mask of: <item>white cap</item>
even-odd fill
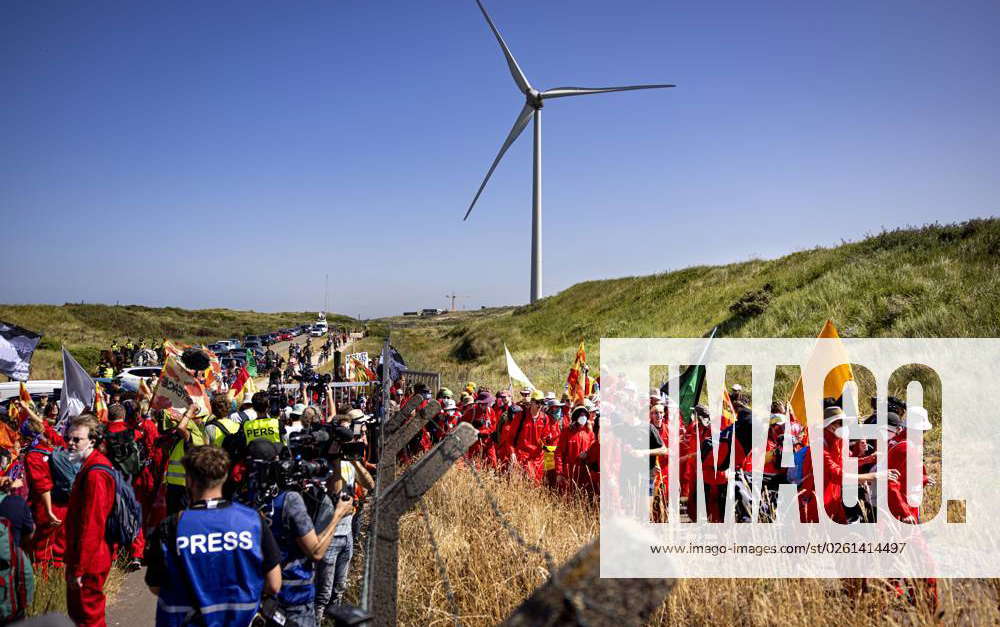
[[[731,388],[734,391],[742,391],[742,389],[743,389],[741,385],[737,383],[732,385]]]

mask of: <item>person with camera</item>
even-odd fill
[[[317,587],[315,604],[317,621],[321,621],[328,605],[341,605],[347,586],[348,571],[353,553],[353,520],[355,515],[353,510],[342,517],[336,527],[333,539],[317,569],[316,575]],[[364,490],[374,489],[374,481],[361,459],[346,460],[334,461],[333,472],[328,481],[328,490],[330,494],[354,497],[357,485]],[[337,417],[336,424],[343,429],[352,429],[353,421],[365,418],[361,409],[352,409],[346,415]]]
[[[103,435],[103,427],[93,414],[81,414],[72,421],[66,440],[72,462],[82,464],[71,490],[64,524],[66,528],[65,573],[67,584],[67,612],[78,626],[106,626],[104,585],[112,564],[112,551],[105,538],[106,524],[115,502],[116,482],[110,471],[111,462],[99,448]]]
[[[280,552],[267,523],[256,510],[222,499],[222,487],[228,475],[229,457],[225,451],[217,447],[205,445],[192,448],[182,459],[186,472],[185,478],[191,506],[165,519],[150,538],[145,581],[152,593],[158,596],[156,626],[197,624],[207,626],[248,625],[256,613],[263,595],[276,595],[281,588]]]
[[[312,627],[316,625],[314,572],[316,563],[325,556],[340,520],[353,511],[353,499],[343,494],[334,505],[326,494],[317,499],[314,491],[307,491],[286,477],[278,477],[278,494],[263,506],[263,511],[269,520],[281,557],[282,589],[277,598],[286,619],[301,627]],[[293,460],[279,460],[279,446],[259,438],[253,443],[251,456],[255,461],[255,469],[251,472],[256,474],[269,473],[277,465],[287,464]],[[250,483],[259,484],[268,480],[256,477]]]

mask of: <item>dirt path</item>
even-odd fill
[[[145,569],[127,575],[127,576],[113,601],[110,602],[107,608],[107,622],[108,626],[137,627],[155,624],[156,604],[156,597],[151,594],[144,582]]]

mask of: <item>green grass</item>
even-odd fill
[[[428,319],[389,318],[369,327],[377,334],[391,324],[393,342],[414,369],[439,370],[449,385],[470,380],[495,386],[507,384],[503,348],[504,341],[525,373],[543,389],[561,390],[578,343],[585,340],[589,363],[599,364],[599,340],[603,337],[703,337],[718,325],[718,337],[815,337],[826,319],[833,319],[843,337],[998,337],[1000,328],[1000,219],[984,219],[955,224],[893,230],[831,248],[815,248],[771,260],[755,260],[720,266],[699,266],[656,275],[583,282],[531,305],[452,314]]]
[[[65,345],[85,368],[92,370],[98,363],[100,350],[108,348],[114,339],[165,338],[191,344],[208,343],[227,338],[267,332],[280,328],[309,323],[315,320],[316,312],[265,313],[224,309],[187,310],[173,307],[153,308],[135,305],[117,306],[94,304],[66,304],[61,306],[47,305],[0,305],[0,319],[44,334],[32,361],[31,377],[35,379],[62,378],[60,346]],[[346,316],[328,315],[329,325],[358,326],[357,321]]]

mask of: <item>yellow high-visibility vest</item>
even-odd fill
[[[262,438],[272,442],[277,445],[281,445],[280,429],[280,425],[277,418],[260,418],[243,422],[242,426],[246,442],[248,444],[256,439]]]
[[[206,435],[210,435],[211,439],[211,444],[217,447],[222,447],[222,443],[225,437],[230,434],[235,434],[239,432],[240,426],[237,422],[226,417],[227,418],[214,419],[206,425]],[[207,428],[209,426],[214,426],[213,433],[210,433]]]
[[[543,469],[546,471],[555,469],[555,452],[557,447],[553,445],[544,445],[543,460]]]
[[[166,483],[170,485],[185,486],[185,477],[186,473],[181,461],[186,451],[186,441],[182,440],[176,443],[170,454],[166,474]],[[191,440],[190,447],[198,446],[206,444],[206,438],[200,427],[194,423],[190,422],[190,428]]]

